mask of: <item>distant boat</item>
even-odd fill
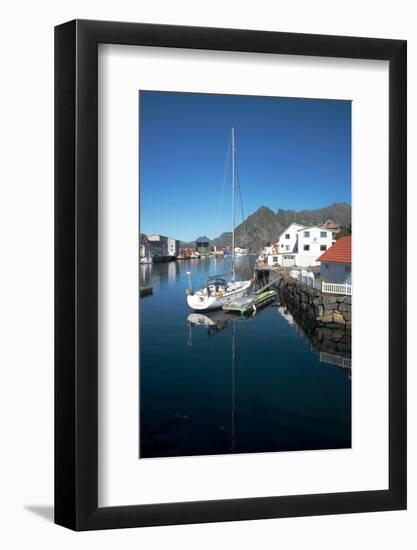
[[[140,264],[143,265],[147,265],[152,264],[152,259],[149,253],[149,249],[148,251],[148,255],[144,257],[140,258]]]
[[[236,281],[235,266],[236,251],[235,242],[235,192],[236,188],[235,179],[236,168],[235,133],[235,129],[232,127],[232,270],[230,282],[224,279],[222,275],[210,277],[204,287],[194,292],[191,289],[191,278],[190,281],[190,288],[187,289],[187,303],[192,309],[200,311],[207,310],[219,309],[233,300],[246,294],[251,286],[252,280],[240,281]]]
[[[240,248],[241,247],[236,247],[235,250],[235,257],[239,257],[248,255],[248,249]]]

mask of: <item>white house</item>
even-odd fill
[[[297,265],[303,266],[316,265],[321,265],[317,260],[318,256],[322,254],[332,246],[332,231],[319,227],[306,227],[298,231],[298,259],[299,263]]]
[[[168,253],[169,256],[175,256],[179,255],[180,241],[169,237],[168,237],[167,241]]]
[[[311,227],[306,227],[299,224],[293,223],[279,236],[279,253],[268,255],[268,265],[293,266],[304,267],[317,266],[321,263],[317,260],[318,256],[332,246],[332,232],[324,228],[315,226]]]
[[[351,275],[351,236],[345,236],[340,238],[325,252],[317,259],[321,264],[320,274],[322,279],[331,282],[341,284],[352,284]]]
[[[297,253],[298,233],[299,230],[303,229],[303,225],[293,223],[287,227],[285,231],[281,234],[278,241],[279,245],[279,253]]]

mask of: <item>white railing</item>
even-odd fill
[[[322,281],[321,285],[321,289],[323,293],[339,294],[348,295],[352,295],[352,285],[347,284],[343,284],[329,283]]]
[[[325,352],[320,352],[319,357],[320,361],[336,365],[337,366],[350,369],[351,367],[351,359],[336,355]]]
[[[316,280],[313,273],[309,273],[308,275],[301,273],[294,269],[290,274],[291,277],[306,285],[314,288],[324,293],[338,294],[347,295],[352,295],[352,285],[348,284],[329,283],[320,280]]]

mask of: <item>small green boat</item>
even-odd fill
[[[254,294],[238,298],[227,304],[223,306],[223,310],[230,312],[240,313],[243,314],[251,312],[255,313],[258,309],[265,306],[274,301],[277,295],[277,290],[265,290],[258,294]]]

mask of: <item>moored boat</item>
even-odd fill
[[[228,282],[224,279],[218,277],[209,278],[205,287],[193,293],[188,294],[187,299],[188,305],[195,310],[204,310],[219,309],[228,304],[237,298],[243,296],[249,289],[253,281],[234,281]]]
[[[188,304],[192,309],[200,311],[207,310],[219,309],[226,305],[237,298],[244,296],[249,290],[252,284],[252,280],[240,281],[236,281],[235,264],[236,254],[236,250],[246,250],[235,247],[235,194],[236,186],[235,182],[236,166],[235,133],[235,129],[232,127],[232,228],[232,265],[231,280],[228,281],[220,276],[214,276],[209,278],[205,286],[193,293],[191,283],[191,273],[187,272],[190,278],[190,286],[186,291]]]

